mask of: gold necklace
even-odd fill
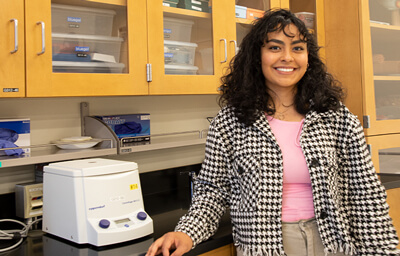
[[[287,108],[287,109],[281,112],[275,111],[274,117],[280,120],[285,120],[285,113],[291,108]]]

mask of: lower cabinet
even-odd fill
[[[398,236],[400,236],[400,187],[396,187],[396,188],[387,189],[387,201],[389,205],[389,214],[391,217],[393,221],[393,223],[397,232]],[[398,245],[399,250],[400,249],[400,245]]]
[[[230,245],[223,246],[208,252],[200,255],[198,256],[236,256],[236,250],[233,244],[228,244]]]

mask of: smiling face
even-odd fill
[[[301,79],[307,70],[308,58],[307,44],[301,40],[299,32],[296,26],[292,24],[285,27],[285,33],[282,31],[276,31],[268,34],[267,40],[261,48],[261,59],[262,69],[265,79],[267,87],[273,91],[277,92],[283,89],[293,89]]]

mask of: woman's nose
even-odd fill
[[[286,50],[282,51],[282,53],[281,60],[284,61],[288,62],[293,61],[293,59],[292,52],[289,50]]]

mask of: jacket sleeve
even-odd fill
[[[220,220],[228,205],[229,199],[229,179],[227,173],[226,161],[227,155],[225,146],[227,138],[221,130],[216,128],[215,119],[210,127],[207,137],[205,153],[205,157],[199,174],[195,180],[194,193],[192,199],[191,205],[187,214],[182,217],[175,228],[175,231],[183,232],[189,235],[193,242],[193,248],[201,242],[206,240],[215,233],[219,225]]]
[[[351,233],[359,255],[368,255],[372,256],[383,255],[400,255],[396,247],[398,243],[398,238],[390,217],[388,213],[389,208],[386,199],[386,193],[374,169],[361,124],[355,116],[351,116],[348,123],[346,138],[347,164],[349,178],[348,182],[350,203],[348,213],[351,219]]]

